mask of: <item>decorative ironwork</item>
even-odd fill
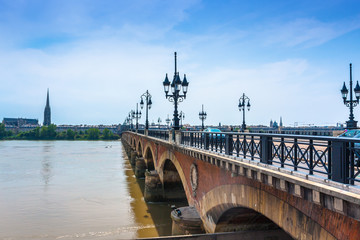
[[[138,121],[141,117],[141,111],[138,110],[138,102],[136,105],[136,111],[133,112],[133,116],[136,120],[136,131],[138,131]]]
[[[175,70],[173,80],[170,84],[170,82],[166,73],[166,76],[164,82],[163,81],[164,90],[166,97],[170,102],[174,102],[174,115],[173,113],[174,119],[173,118],[174,123],[173,128],[174,130],[178,130],[180,129],[179,124],[178,103],[183,101],[186,97],[186,95],[188,87],[189,82],[188,82],[184,73],[184,77],[182,82],[179,76],[179,72],[177,72],[177,55],[175,51],[174,55],[175,59]],[[171,93],[173,94],[169,94],[169,89],[171,85]],[[183,92],[183,94],[180,94],[181,88]]]
[[[179,116],[180,120],[180,128],[184,127],[183,126],[183,121],[185,118],[185,113],[181,111],[180,112]]]
[[[330,179],[337,182],[354,184],[360,182],[360,140],[349,138],[323,137],[299,135],[271,134],[237,133],[230,132],[228,133],[208,133],[193,131],[182,132],[182,144],[217,152],[242,158],[260,162],[295,171]]]
[[[142,110],[144,106],[143,96],[144,97],[146,104],[146,116],[145,129],[148,130],[149,128],[148,114],[148,110],[151,109],[152,103],[151,97],[152,97],[150,93],[149,94],[148,90],[143,94],[142,93],[141,98],[140,105]]]
[[[204,110],[204,106],[202,103],[202,110],[203,111],[199,112],[199,118],[202,122],[202,130],[204,130],[204,121],[207,117],[207,114]]]
[[[193,163],[190,168],[190,181],[193,193],[193,196],[196,197],[196,192],[198,185],[198,181],[199,177],[198,176],[198,172],[197,165],[194,163]]]
[[[348,89],[346,88],[345,81],[341,90],[341,91],[344,103],[350,109],[349,120],[346,122],[347,126],[348,129],[352,129],[357,128],[357,121],[354,120],[353,109],[354,107],[358,105],[360,96],[360,87],[358,81],[357,82],[356,86],[354,89],[355,94],[356,98],[357,99],[353,100],[352,77],[352,65],[350,62],[350,100],[347,100]]]
[[[360,140],[352,138],[322,137],[316,136],[275,134],[243,133],[226,132],[218,133],[211,133],[199,131],[182,131],[181,144],[189,146],[221,153],[227,155],[233,155],[237,157],[259,162],[294,171],[329,179],[341,183],[356,185],[360,185]],[[169,136],[169,131],[163,130],[149,130],[149,136],[168,140]]]
[[[149,136],[165,140],[168,140],[169,138],[169,131],[165,130],[155,130],[149,129],[148,132],[148,136]]]
[[[249,112],[250,108],[250,99],[243,93],[244,94],[240,97],[239,102],[239,106],[238,104],[239,111],[243,111],[243,121],[242,125],[241,130],[244,132],[246,128],[245,119],[245,108],[246,106]]]

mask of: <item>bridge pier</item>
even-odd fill
[[[146,171],[145,174],[145,179],[144,196],[144,200],[147,202],[157,202],[164,201],[163,186],[158,173],[154,170],[152,171]]]
[[[122,141],[123,148],[125,151],[125,152],[130,159],[130,153],[131,147],[126,141]]]
[[[135,176],[138,178],[143,178],[145,177],[146,165],[145,161],[143,157],[136,157],[135,160]]]
[[[195,207],[191,207],[187,206],[189,207],[181,207],[176,209],[171,212],[172,224],[172,235],[181,235],[198,234],[205,233],[205,232],[202,221]]]
[[[132,150],[130,154],[129,161],[130,159],[130,164],[133,166],[135,166],[137,154],[138,153],[134,150]]]

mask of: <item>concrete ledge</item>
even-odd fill
[[[189,239],[204,240],[239,240],[237,239],[246,240],[255,240],[253,239],[259,240],[280,239],[285,240],[289,239],[293,239],[287,235],[282,232],[284,231],[276,230],[264,230],[260,231],[245,231],[233,232],[223,233],[203,234],[185,235],[173,236],[169,236],[149,238],[139,238],[145,240],[153,240],[157,239],[164,240],[180,240],[184,239],[189,240]]]

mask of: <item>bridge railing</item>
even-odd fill
[[[165,140],[169,140],[169,131],[167,130],[153,129],[149,129],[148,132],[148,136],[149,136],[162,139]]]
[[[185,131],[181,133],[181,144],[221,153],[231,156],[241,157],[271,165],[325,178],[342,183],[360,185],[360,140],[349,138],[326,137],[297,135],[273,134],[251,133],[236,133],[232,132],[212,133],[207,133],[195,131]]]

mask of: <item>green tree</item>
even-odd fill
[[[5,129],[5,125],[2,123],[0,123],[0,139],[2,139],[6,137],[7,135],[7,133]]]
[[[40,134],[40,138],[43,139],[49,140],[54,139],[55,139],[57,134],[56,131],[56,125],[52,124],[48,125],[50,126],[45,126],[41,127]]]
[[[103,135],[103,139],[105,140],[109,140],[113,138],[113,134],[109,129],[105,128],[102,133]]]
[[[46,126],[42,126],[40,132],[40,138],[43,139],[48,139],[49,137],[48,131],[48,127]]]
[[[70,140],[74,140],[75,138],[76,132],[71,129],[68,129],[66,133],[67,137],[66,135],[66,139]]]
[[[67,132],[65,131],[63,131],[56,134],[56,139],[60,140],[64,140],[67,139]]]
[[[88,140],[98,140],[99,138],[100,133],[99,129],[95,128],[90,128],[87,132],[88,136],[87,137]]]
[[[56,131],[56,125],[54,124],[50,124],[48,127],[48,133],[49,139],[55,139],[57,134]]]
[[[37,128],[33,129],[34,133],[35,140],[36,139],[40,139],[40,127],[35,127]]]

